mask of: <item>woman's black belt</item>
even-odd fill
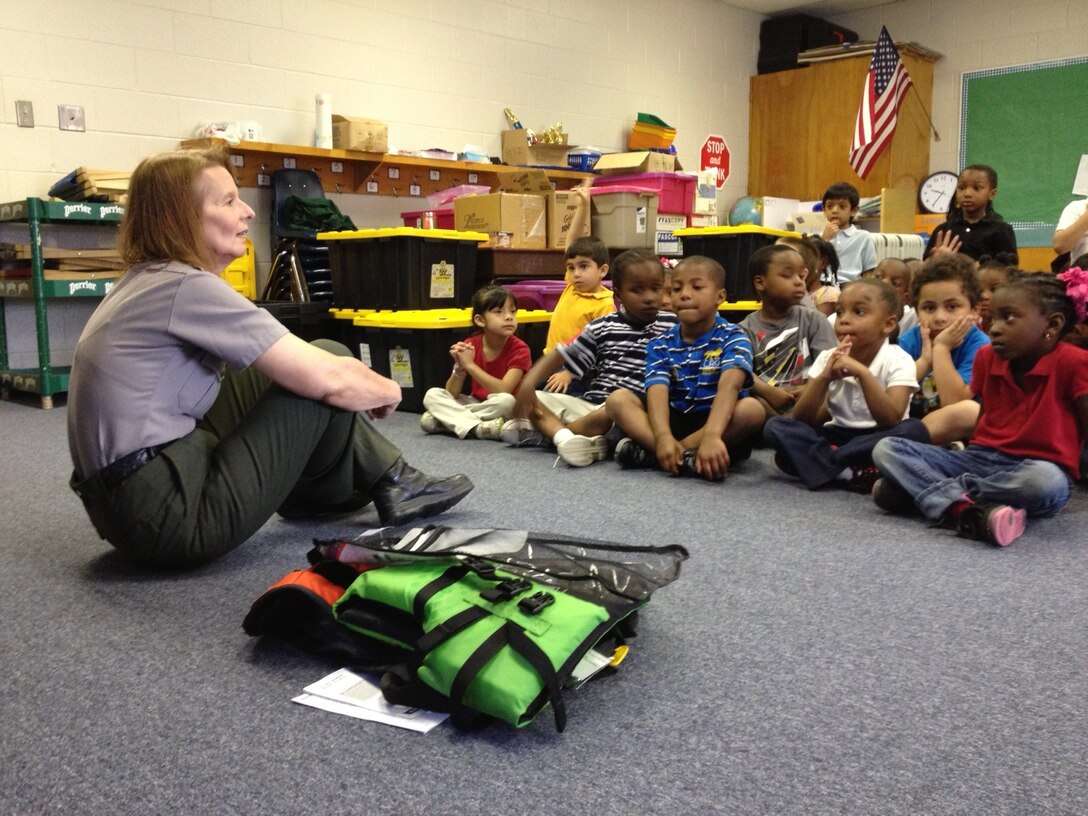
[[[103,486],[110,489],[114,488],[157,456],[166,446],[162,445],[139,449],[115,461],[101,470],[97,476]]]

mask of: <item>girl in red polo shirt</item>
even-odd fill
[[[1079,472],[1081,451],[1088,436],[1088,352],[1061,340],[1085,319],[1088,296],[1088,271],[1074,268],[1057,277],[1049,274],[1013,272],[1008,282],[996,289],[991,300],[991,345],[978,350],[974,364],[970,388],[982,407],[974,435],[966,450],[958,451],[897,438],[884,439],[876,447],[872,456],[884,476],[873,487],[874,502],[889,513],[921,513],[928,521],[954,528],[962,536],[1006,547],[1023,533],[1026,516],[1045,517],[1056,513],[1067,503]]]

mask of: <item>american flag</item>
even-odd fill
[[[849,157],[850,163],[860,178],[865,179],[876,160],[893,135],[897,124],[897,113],[903,99],[912,82],[886,29],[882,28],[870,66],[858,113]]]

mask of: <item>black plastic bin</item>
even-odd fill
[[[797,58],[800,53],[814,48],[858,42],[858,33],[815,16],[803,14],[791,14],[767,19],[760,24],[760,47],[757,64],[758,73],[763,74],[796,68],[799,64]]]
[[[774,229],[746,225],[734,227],[719,227],[689,228],[675,231],[675,235],[681,238],[685,258],[698,255],[712,258],[722,264],[726,273],[726,293],[729,301],[749,301],[757,299],[750,280],[748,269],[749,258],[757,249],[773,244],[780,236],[797,236],[797,233]]]
[[[264,301],[256,304],[269,312],[293,333],[306,341],[318,339],[341,339],[329,313],[329,304],[325,302],[314,302]]]
[[[338,308],[361,309],[397,309],[416,310],[469,307],[475,287],[478,245],[488,237],[481,233],[400,227],[385,229],[321,233],[318,237],[328,242],[332,272],[333,302]]]

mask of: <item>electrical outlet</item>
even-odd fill
[[[29,128],[33,128],[35,124],[34,122],[33,105],[31,101],[27,100],[16,100],[17,123],[19,127]]]
[[[85,131],[84,107],[75,105],[58,105],[59,128],[63,130],[76,131]]]

